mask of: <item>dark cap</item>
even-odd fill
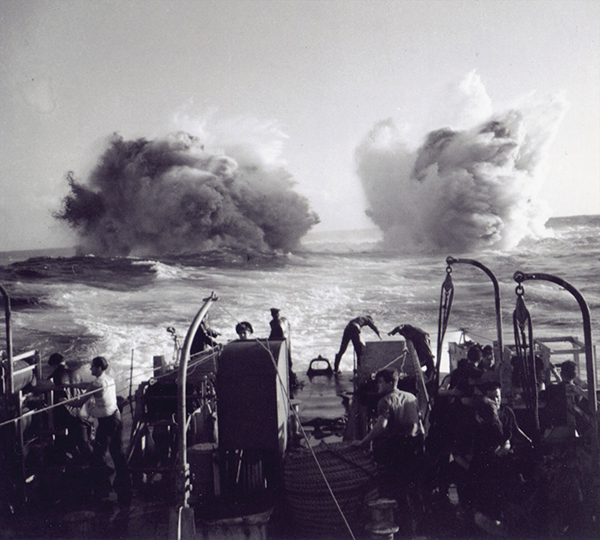
[[[271,314],[276,315],[274,314],[279,314],[280,310],[277,308],[271,308],[270,310]]]

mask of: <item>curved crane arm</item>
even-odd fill
[[[592,417],[593,441],[596,465],[598,465],[598,452],[599,448],[598,433],[598,409],[596,387],[597,387],[596,376],[596,365],[593,353],[592,346],[591,317],[589,308],[584,298],[576,288],[561,278],[549,274],[541,273],[525,273],[521,271],[516,271],[514,275],[514,280],[520,284],[528,280],[542,280],[552,282],[562,287],[570,293],[575,298],[579,305],[582,314],[584,337],[584,347],[586,362],[586,367],[588,390],[589,411]]]
[[[478,261],[471,259],[458,259],[450,256],[445,260],[449,266],[456,263],[460,263],[469,264],[478,268],[485,272],[492,282],[494,289],[495,306],[496,316],[497,335],[499,355],[495,360],[498,365],[501,362],[503,353],[503,333],[501,307],[500,290],[498,280],[491,270]]]
[[[183,344],[182,353],[179,366],[178,381],[178,407],[177,411],[178,433],[178,462],[179,472],[181,480],[180,487],[182,491],[180,494],[181,500],[181,505],[186,509],[189,505],[189,490],[186,489],[187,475],[187,431],[186,427],[187,421],[186,401],[187,371],[189,361],[192,342],[197,331],[205,316],[212,305],[218,299],[213,291],[210,296],[204,299],[204,304],[195,317],[189,329]]]

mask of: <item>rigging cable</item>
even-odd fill
[[[437,393],[439,386],[439,375],[441,364],[442,350],[444,337],[446,332],[451,310],[454,293],[454,288],[451,276],[452,268],[448,263],[446,270],[446,277],[441,287],[438,328],[437,358],[434,376],[434,392]]]
[[[534,350],[534,344],[532,323],[530,314],[526,306],[523,298],[524,292],[523,286],[520,282],[516,288],[517,301],[515,309],[513,313],[513,321],[516,351],[518,360],[521,364],[523,376],[523,387],[525,395],[527,407],[531,412],[536,432],[538,434],[540,429],[539,412],[539,403],[537,387],[536,360]]]

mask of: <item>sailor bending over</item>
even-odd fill
[[[380,333],[371,316],[367,315],[368,316],[360,316],[353,319],[345,327],[340,348],[335,357],[334,372],[339,372],[339,366],[342,358],[350,342],[352,343],[358,359],[360,359],[364,348],[364,345],[361,340],[361,329],[365,326],[367,326],[373,330],[381,340]]]

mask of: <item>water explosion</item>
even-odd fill
[[[491,116],[467,129],[443,128],[429,132],[420,148],[410,149],[392,119],[377,123],[356,150],[358,170],[370,207],[367,213],[384,234],[384,241],[388,248],[406,251],[424,251],[451,250],[455,252],[467,252],[484,248],[507,249],[516,246],[524,237],[541,237],[549,212],[538,199],[543,179],[543,165],[551,142],[566,109],[566,102],[559,96],[542,99],[529,95],[519,106]],[[480,103],[488,99],[478,77],[471,72],[463,90],[471,94],[480,93]]]
[[[104,256],[187,254],[220,248],[291,251],[298,245],[300,239],[320,218],[310,210],[307,199],[293,191],[294,181],[282,165],[268,162],[249,147],[231,147],[227,152],[208,149],[200,139],[182,131],[165,138],[153,140],[140,139],[127,141],[115,133],[85,185],[71,172],[66,175],[71,191],[63,200],[61,209],[55,217],[66,222],[77,231],[85,251]]]

